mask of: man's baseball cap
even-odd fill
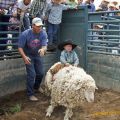
[[[33,24],[37,26],[42,26],[43,24],[41,18],[35,17],[37,18],[33,18],[32,23]]]

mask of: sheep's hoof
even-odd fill
[[[47,112],[46,115],[48,117],[52,116],[51,115],[51,113]]]

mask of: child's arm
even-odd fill
[[[75,51],[74,54],[74,66],[78,66],[79,62],[79,59]]]
[[[61,53],[60,60],[61,63],[67,65],[65,66],[69,66],[69,62],[68,64],[65,58],[65,54],[63,50]]]
[[[44,9],[42,14],[42,18],[45,20],[47,20],[50,13],[50,12],[52,5],[53,4],[50,3],[46,4],[46,5]]]

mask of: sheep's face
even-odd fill
[[[87,89],[89,90],[85,90],[84,94],[87,101],[90,102],[94,102],[94,92],[96,91],[91,90]]]

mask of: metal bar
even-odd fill
[[[88,35],[88,37],[103,37],[110,38],[108,37],[115,38],[120,38],[120,36],[116,35]]]
[[[114,18],[114,16],[110,17],[112,16],[107,17],[109,16],[101,16],[101,18],[109,19],[116,20],[120,20],[120,19]]]
[[[16,46],[18,44],[13,44],[15,43],[11,44],[0,44],[0,46]]]
[[[10,56],[0,57],[0,60],[8,59],[21,58],[21,56],[20,55],[16,55],[14,56]]]
[[[88,23],[120,23],[120,20],[103,20],[101,21],[88,21]]]
[[[19,23],[15,23],[5,22],[0,22],[0,25],[19,25]]]
[[[87,47],[92,48],[96,48],[109,49],[116,50],[120,50],[120,48],[116,47],[110,47],[100,46],[88,45],[87,46]]]
[[[120,25],[110,24],[108,25],[111,26],[120,27]],[[106,26],[109,24],[102,24]]]
[[[88,50],[88,53],[92,53],[101,54],[111,55],[120,56],[120,54],[116,54],[108,52],[104,52],[96,51]]]
[[[89,12],[88,15],[93,15],[106,13],[119,13],[120,11],[120,10],[116,10],[112,11],[103,11],[97,12],[99,11],[95,12]]]
[[[4,53],[13,52],[19,51],[16,49],[14,50],[0,50],[0,53]]]
[[[114,42],[108,41],[96,40],[88,40],[88,42],[95,43],[107,43],[116,44],[120,44],[120,42]]]
[[[19,34],[19,31],[0,31],[0,34]]]
[[[18,37],[6,38],[2,38],[4,37],[0,38],[0,41],[5,40],[9,40],[7,39],[12,40],[18,40]]]
[[[88,29],[88,31],[92,31],[95,32],[93,31],[98,32],[100,31],[101,32],[120,32],[120,30],[115,30],[111,29],[107,30],[109,29]]]

